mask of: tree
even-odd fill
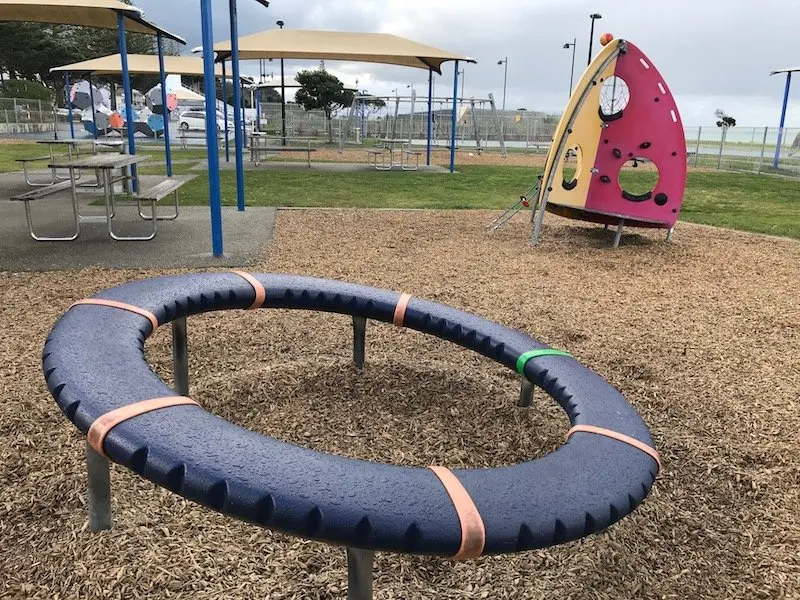
[[[386,107],[386,102],[382,99],[376,96],[372,96],[365,90],[360,96],[365,97],[362,101],[366,109],[367,114],[370,116],[382,108]]]
[[[119,52],[117,30],[38,23],[10,22],[0,24],[0,73],[6,72],[11,79],[28,79],[48,83],[52,82],[51,68]],[[133,54],[155,54],[155,37],[143,34],[129,33],[127,37],[128,51]],[[157,82],[157,78],[136,77],[131,79],[133,85],[145,91]],[[175,43],[165,43],[165,54],[178,55],[180,50]],[[119,78],[107,78],[114,80],[119,83]],[[122,0],[131,5],[131,0]]]
[[[52,103],[54,98],[52,90],[38,82],[22,79],[13,79],[0,84],[0,98],[15,98],[39,100],[48,105]]]
[[[724,110],[720,109],[715,109],[715,115],[717,119],[716,125],[721,128],[727,128],[736,126],[736,119],[726,114]]]
[[[301,87],[296,93],[295,101],[302,106],[306,111],[315,109],[323,111],[327,120],[329,142],[333,143],[332,117],[334,112],[353,103],[354,92],[345,89],[343,83],[335,76],[322,69],[316,70],[307,70],[299,72],[295,78]]]
[[[281,103],[282,101],[281,93],[278,89],[271,87],[262,87],[260,90],[260,101],[263,103]]]

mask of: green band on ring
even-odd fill
[[[550,348],[547,349],[531,350],[520,355],[516,363],[516,369],[519,374],[524,374],[524,368],[528,361],[534,358],[545,356],[561,356],[572,357],[572,355],[568,352]]]

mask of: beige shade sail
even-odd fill
[[[98,58],[53,68],[52,72],[88,73],[102,75],[117,75],[122,73],[121,54],[114,54]],[[165,73],[177,75],[198,76],[204,76],[203,60],[201,58],[180,56],[164,56]],[[128,54],[129,73],[134,74],[156,75],[160,74],[158,55]],[[214,68],[217,76],[222,77],[222,67],[218,65]]]
[[[477,63],[473,58],[453,53],[390,34],[305,30],[275,29],[239,38],[239,56],[241,60],[262,59],[291,59],[334,60],[379,63],[433,70],[440,74],[442,63],[455,60]],[[214,45],[219,60],[227,60],[231,54],[231,42],[227,41]]]
[[[111,29],[117,29],[118,23],[117,14],[121,12],[126,16],[126,31],[155,35],[160,33],[165,37],[185,44],[185,40],[145,20],[141,9],[116,0],[0,0],[0,22],[33,22],[72,25]]]
[[[182,86],[169,90],[169,93],[174,94],[179,101],[205,101],[205,97],[202,95],[189,89]]]

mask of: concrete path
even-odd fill
[[[246,212],[239,212],[233,207],[223,207],[223,229],[225,257],[215,259],[211,254],[210,212],[208,207],[181,207],[178,220],[158,222],[158,235],[149,242],[117,242],[108,237],[106,223],[82,223],[80,237],[72,242],[35,242],[28,233],[23,202],[10,202],[9,197],[28,190],[20,173],[0,174],[0,271],[32,271],[76,269],[90,267],[119,268],[203,268],[251,266],[261,259],[272,236],[277,212],[276,208],[248,208]],[[70,195],[68,191],[31,203],[36,230],[55,236],[69,229],[72,221]],[[115,229],[127,234],[149,232],[150,224],[138,218],[134,204],[124,201],[118,204],[118,214],[115,218]],[[80,200],[80,214],[105,214],[105,207],[96,196],[82,196]]]

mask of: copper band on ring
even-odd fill
[[[152,326],[151,334],[157,329],[159,325],[157,317],[151,312],[147,310],[133,305],[118,301],[94,298],[88,298],[73,303],[70,308],[80,305],[94,305],[110,307],[125,310],[142,316],[148,319]]]
[[[393,324],[398,327],[403,327],[405,315],[408,305],[413,296],[407,293],[402,293],[397,302],[393,319]]]
[[[662,465],[659,453],[652,447],[636,439],[617,432],[612,430],[589,425],[576,425],[569,430],[567,434],[567,440],[573,433],[582,432],[591,433],[608,437],[627,444],[651,456],[656,462],[658,466],[658,470],[661,471]]]
[[[173,406],[188,405],[199,405],[196,401],[190,398],[181,396],[173,396],[171,397],[161,397],[134,403],[111,411],[102,415],[93,421],[87,434],[87,442],[95,451],[104,456],[103,443],[109,431],[122,422],[137,416],[156,410]]]
[[[451,500],[458,516],[461,527],[461,545],[458,552],[453,558],[457,560],[476,558],[482,554],[485,544],[486,537],[484,523],[481,516],[469,494],[455,475],[448,468],[439,466],[430,466],[429,468],[440,480]]]
[[[266,291],[263,285],[254,277],[250,274],[242,271],[235,270],[233,272],[247,281],[253,288],[255,292],[255,299],[252,305],[248,309],[250,310],[262,307],[266,299]]]

